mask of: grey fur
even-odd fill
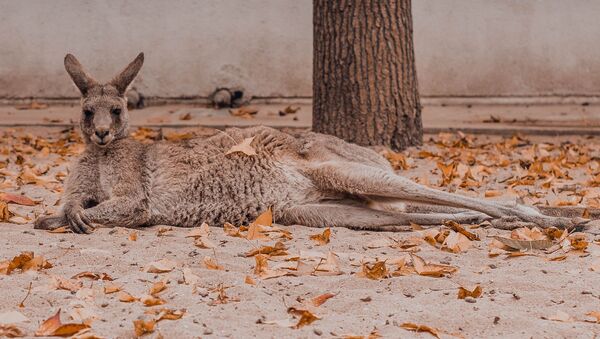
[[[288,225],[299,224],[315,227],[339,226],[359,229],[405,231],[409,222],[430,225],[439,224],[446,220],[465,222],[497,218],[496,223],[522,221],[543,226],[569,227],[576,223],[570,219],[543,215],[534,208],[516,204],[508,205],[435,190],[415,183],[396,174],[385,159],[372,150],[345,142],[335,137],[309,132],[297,137],[266,127],[230,129],[208,138],[176,142],[139,143],[128,137],[128,118],[125,94],[144,62],[142,53],[108,84],[99,84],[87,75],[75,57],[66,55],[65,67],[82,94],[81,130],[86,144],[85,151],[73,166],[67,181],[62,212],[58,215],[42,217],[36,221],[35,228],[50,229],[67,224],[77,233],[89,233],[94,225],[130,227],[161,224],[190,227],[206,222],[212,225],[221,225],[225,222],[246,224],[271,207],[276,222]],[[239,152],[225,155],[229,149],[248,137],[254,137],[252,144],[258,154],[250,156]],[[428,205],[447,206],[432,213],[409,213],[394,206],[400,201],[415,202],[412,212],[431,211]]]

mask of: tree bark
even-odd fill
[[[366,146],[383,145],[398,150],[422,143],[421,108],[419,98],[414,57],[411,6],[411,0],[313,0],[314,36],[313,101],[313,131],[334,135],[351,142]]]

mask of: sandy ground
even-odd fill
[[[423,231],[399,233],[369,232],[333,228],[329,243],[321,246],[308,237],[323,230],[298,226],[283,227],[291,232],[292,239],[284,242],[289,255],[272,259],[269,268],[285,264],[282,258],[333,253],[338,257],[341,274],[321,276],[284,276],[264,280],[254,274],[255,258],[243,256],[248,251],[276,241],[250,240],[226,235],[221,225],[212,225],[208,239],[217,246],[212,249],[199,249],[187,235],[190,229],[176,228],[159,235],[159,226],[134,231],[127,229],[99,229],[90,236],[34,230],[29,219],[42,212],[57,210],[61,184],[27,184],[11,188],[6,183],[0,191],[22,193],[41,203],[32,207],[9,204],[9,210],[22,217],[15,222],[0,223],[0,259],[10,259],[24,251],[32,251],[49,261],[53,268],[0,275],[0,325],[5,312],[18,311],[30,319],[15,325],[31,337],[41,323],[61,308],[63,322],[78,322],[70,318],[86,311],[94,334],[108,338],[134,337],[133,321],[152,308],[186,309],[180,320],[161,320],[147,337],[184,338],[210,337],[311,338],[379,335],[386,338],[431,337],[429,333],[416,334],[400,327],[407,322],[430,326],[440,330],[440,336],[478,337],[593,338],[600,334],[600,324],[592,323],[586,313],[600,310],[600,247],[593,234],[587,234],[589,245],[585,252],[569,252],[563,261],[549,261],[550,255],[539,253],[507,259],[505,255],[488,257],[489,235],[509,236],[510,232],[484,227],[471,229],[483,240],[472,242],[472,247],[462,253],[451,253],[422,242],[415,253],[427,261],[455,266],[459,271],[439,278],[411,274],[374,280],[358,276],[363,262],[406,257],[407,252],[379,244],[385,239],[423,238]],[[441,188],[483,197],[485,191],[500,190],[504,198],[519,195],[528,203],[553,205],[573,198],[573,192],[588,190],[578,205],[597,207],[598,188],[589,188],[593,161],[598,162],[600,139],[577,138],[573,143],[584,148],[591,158],[580,168],[570,168],[570,179],[556,179],[548,190],[542,188],[543,179],[530,186],[516,186],[508,190],[506,181],[498,182],[509,173],[520,173],[519,159],[528,156],[529,146],[508,148],[505,155],[513,164],[485,176],[473,166],[467,164],[482,187],[460,188],[462,175]],[[438,145],[456,137],[436,136],[422,148],[406,152],[409,169],[399,173],[434,186],[442,179],[434,158],[414,156],[421,150],[444,152],[443,160],[451,159],[454,151],[461,157],[473,149],[461,150]],[[152,283],[166,281],[168,287],[158,295],[166,304],[148,308],[138,301],[127,303],[119,301],[118,293],[104,294],[105,285],[117,284],[136,298],[147,294]],[[108,274],[114,282],[81,278],[82,288],[77,292],[54,288],[53,277],[69,278],[83,271]],[[16,136],[29,133],[44,138],[59,138],[55,129],[22,131],[4,130],[3,146],[16,147]],[[291,328],[299,321],[286,311],[291,307],[306,308],[321,319],[300,328]],[[51,178],[65,171],[70,155],[61,158],[51,154],[44,160],[55,165],[42,178]],[[148,263],[162,259],[172,260],[177,266],[167,273],[145,273]],[[480,298],[456,299],[459,286],[470,288],[479,284],[484,292]],[[325,293],[336,294],[320,306],[307,305],[309,300]],[[206,256],[213,258],[224,270],[208,269],[203,262]],[[195,284],[187,284],[182,273],[187,268],[199,279]],[[219,286],[226,286],[227,303],[218,303]],[[532,143],[562,145],[559,139],[535,139]],[[24,151],[26,163],[39,165],[42,160]],[[3,175],[11,183],[10,171],[18,171],[10,161]],[[27,294],[31,283],[32,289],[22,308],[18,306]],[[580,185],[571,192],[557,189]],[[492,142],[480,136],[480,144]],[[5,154],[5,159],[14,159],[14,154]],[[132,241],[131,232],[137,233],[137,240]],[[494,143],[510,140],[493,139]],[[489,153],[499,155],[497,148]],[[246,283],[248,276],[255,284]]]

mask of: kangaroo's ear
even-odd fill
[[[85,96],[90,88],[98,83],[84,71],[82,66],[76,58],[71,54],[66,54],[64,61],[65,68],[75,84],[78,88],[83,96]]]
[[[133,81],[136,77],[143,64],[144,60],[144,54],[141,53],[109,83],[116,87],[120,95],[124,95],[127,90]]]

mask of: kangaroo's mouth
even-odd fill
[[[104,147],[111,143],[114,138],[112,135],[108,135],[101,138],[95,135],[94,134],[91,138],[92,142],[101,147]]]

